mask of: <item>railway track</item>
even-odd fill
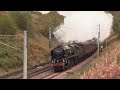
[[[30,79],[51,79],[59,75],[64,72],[68,71],[75,67],[76,65],[73,67],[72,67],[65,71],[61,72],[54,73],[54,71],[51,65],[52,64],[46,64],[43,68],[39,67],[36,68],[28,72],[27,78]],[[22,79],[23,77],[23,73],[20,73],[20,74],[7,77],[4,79]],[[77,65],[80,64],[79,62]],[[86,61],[86,60],[85,59],[85,61]],[[84,62],[84,61],[83,60],[83,62]]]
[[[42,73],[43,75],[44,73],[52,71],[52,67],[51,66],[47,66],[49,67],[46,67],[40,70],[38,69],[39,70],[35,70],[32,72],[28,73],[27,78],[30,79],[35,79],[35,77],[39,77],[37,76],[42,77]],[[22,79],[24,77],[22,76],[18,78],[16,79]]]
[[[44,63],[30,68],[28,68],[28,78],[29,76],[31,77],[30,75],[32,75],[33,73],[36,73],[37,76],[37,73],[39,73],[48,69],[51,67],[51,63],[50,62]],[[6,75],[0,76],[0,79],[22,79],[23,76],[23,70],[20,70]],[[35,75],[35,74],[34,75]]]
[[[73,67],[69,68],[69,69],[62,72],[60,72],[54,73],[54,71],[51,65],[52,64],[49,64],[45,66],[42,68],[38,67],[40,68],[36,68],[31,71],[28,72],[27,78],[30,79],[51,79],[61,74],[62,73],[63,73],[70,70],[79,64],[81,63],[79,63]],[[22,79],[23,77],[23,73],[20,73],[20,74],[13,76],[15,75],[5,78],[8,79]],[[84,62],[87,60],[83,61]],[[86,64],[87,64],[87,63],[86,62]]]
[[[28,77],[27,75],[28,79],[51,79],[57,76],[63,72],[55,73],[54,72],[52,68],[50,61],[49,63],[45,63],[45,64],[30,68],[28,72]],[[22,70],[20,71],[18,71],[7,75],[1,76],[0,75],[0,79],[22,79],[23,77],[23,75]],[[110,38],[108,42],[109,42],[116,38],[116,36],[115,36],[111,38]],[[70,67],[69,71],[71,69]]]

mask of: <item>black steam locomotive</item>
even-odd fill
[[[68,45],[62,46],[64,45],[60,45],[55,48],[51,51],[51,57],[52,65],[54,69],[55,73],[57,71],[65,70],[79,63],[84,60],[86,60],[84,59],[92,55],[97,49],[97,41],[94,37],[92,40],[89,40],[83,43],[80,43],[74,42]]]

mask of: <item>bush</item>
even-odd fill
[[[118,54],[117,57],[117,63],[120,64],[120,54]]]

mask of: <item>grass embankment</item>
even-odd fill
[[[19,70],[23,68],[23,58],[24,60],[23,53],[24,55],[23,50],[23,38],[17,37],[7,38],[9,37],[2,37],[4,38],[0,38],[0,43],[1,43],[1,42],[11,46],[14,47],[21,49],[23,51],[19,51],[15,49],[9,47],[2,44],[1,44],[0,45],[1,49],[0,47],[0,76],[12,72]],[[48,42],[49,43],[48,39],[41,34],[39,33],[40,34],[36,33],[38,34],[32,34],[32,37],[29,37],[28,40],[28,67],[34,66],[38,65],[42,63],[48,62],[50,55],[50,50],[48,44],[49,46]],[[51,41],[51,46],[54,47],[54,45],[57,45],[57,42],[54,40]]]
[[[72,79],[120,79],[120,41],[115,41],[117,42],[114,42],[106,48],[103,51],[100,56],[97,57],[92,60],[92,62],[91,62],[85,66],[84,66],[79,70],[74,73],[75,74],[70,74],[65,78]]]
[[[28,43],[29,43],[28,51],[29,51],[28,53],[29,57],[28,55],[29,59],[28,57],[29,61],[29,64],[28,65],[32,66],[37,65],[41,63],[48,62],[49,60],[50,55],[49,42],[48,38],[44,37],[43,35],[39,33],[40,34],[35,34],[31,37],[33,38],[30,38]],[[53,39],[51,42],[51,46],[54,47],[54,45],[57,45],[57,41],[56,43]]]
[[[20,42],[23,42],[23,39],[18,37],[6,37],[2,38],[1,36],[0,41],[0,43],[4,43],[5,45],[2,44],[0,44],[0,75],[3,75],[9,72],[11,72],[15,70],[17,70],[21,68],[23,64],[23,43]],[[9,46],[15,47],[13,48],[17,48],[16,49],[14,49],[10,47]],[[18,48],[18,49],[22,50],[20,51],[16,50]],[[10,45],[8,46],[5,46],[7,45]]]

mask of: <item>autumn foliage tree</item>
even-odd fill
[[[107,11],[113,15],[113,31],[118,35],[118,39],[120,39],[120,11]]]

